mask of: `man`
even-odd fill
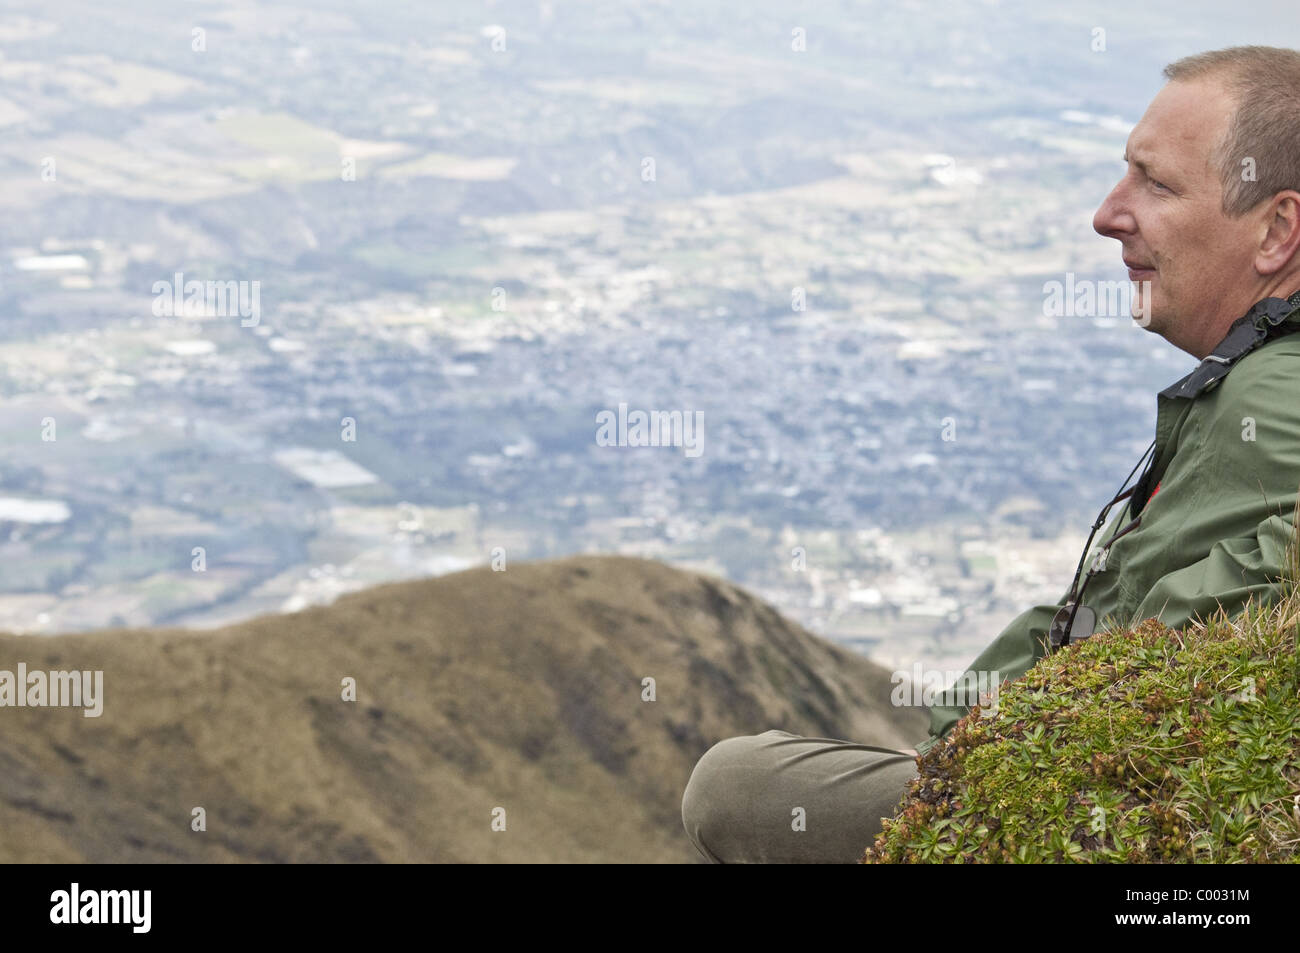
[[[1251,600],[1275,602],[1287,563],[1300,478],[1300,333],[1300,280],[1300,52],[1266,47],[1239,47],[1187,57],[1165,68],[1167,81],[1128,138],[1125,174],[1094,215],[1094,229],[1121,242],[1123,259],[1139,289],[1133,308],[1146,328],[1202,361],[1190,375],[1160,392],[1154,454],[1134,487],[1111,502],[1118,511],[1061,600],[1021,613],[976,659],[954,689],[955,704],[932,706],[930,736],[917,747],[923,755],[979,700],[965,685],[985,687],[990,672],[1014,680],[1048,652],[1108,626],[1126,626],[1153,617],[1176,629],[1223,609],[1231,618]],[[696,765],[683,797],[683,821],[702,855],[717,862],[852,862],[859,859],[916,775],[914,753],[775,731],[720,741]],[[795,807],[803,808],[803,830],[790,823]]]

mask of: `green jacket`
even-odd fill
[[[1232,617],[1252,598],[1269,605],[1280,596],[1300,484],[1300,332],[1271,338],[1226,366],[1208,356],[1196,369],[1158,395],[1155,455],[1144,486],[1155,490],[1149,497],[1140,492],[1112,509],[1113,516],[1088,553],[1085,572],[1111,537],[1140,513],[1140,525],[1113,541],[1103,567],[1089,582],[1082,603],[1096,610],[1097,632],[1109,625],[1130,626],[1152,617],[1175,629],[1208,617],[1221,606]],[[1015,618],[970,665],[964,682],[984,690],[995,671],[998,682],[1018,678],[1046,653],[1047,633],[1053,617],[1069,596],[1068,591],[1055,604],[1034,606]],[[976,701],[973,690],[963,692],[961,678],[949,698],[959,704],[932,706],[930,736],[917,747],[922,755],[945,735]],[[1300,330],[1300,291],[1287,300],[1278,331]],[[1234,326],[1258,323],[1257,307]],[[1215,352],[1224,354],[1231,332]]]

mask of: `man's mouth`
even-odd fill
[[[1133,260],[1125,257],[1123,260],[1128,269],[1129,277],[1131,281],[1140,281],[1151,280],[1155,275],[1155,269],[1146,263]]]

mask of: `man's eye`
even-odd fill
[[[1151,179],[1149,180],[1155,188],[1166,191],[1170,191],[1169,188],[1162,183],[1157,180]]]

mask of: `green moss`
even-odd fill
[[[865,862],[1297,862],[1300,858],[1300,681],[1297,665],[1300,599],[1292,582],[1283,597],[1272,609],[1251,604],[1231,620],[1222,611],[1207,623],[1176,632],[1151,619],[1130,630],[1110,629],[1046,658],[1019,679],[1001,687],[996,713],[973,710],[918,762],[919,772],[897,813],[866,853]]]

